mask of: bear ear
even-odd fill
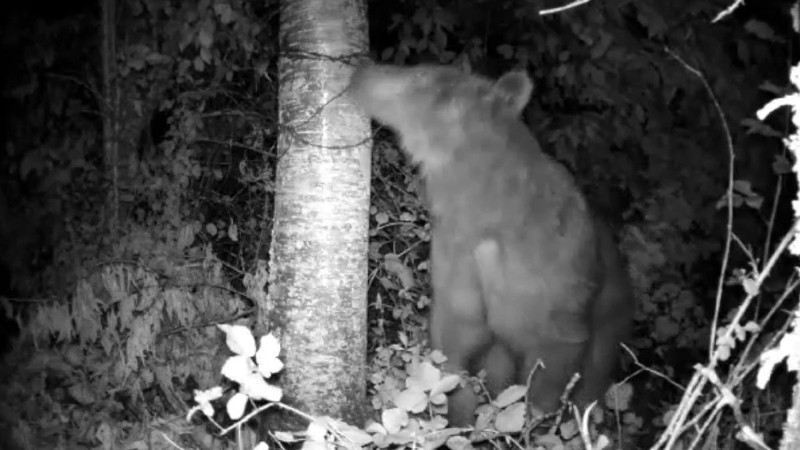
[[[514,70],[508,72],[498,79],[494,86],[495,93],[505,102],[509,109],[516,115],[520,114],[528,102],[533,90],[533,83],[525,71],[521,70]]]

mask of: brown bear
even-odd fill
[[[630,331],[634,306],[628,276],[611,234],[603,222],[595,219],[573,178],[564,167],[542,151],[536,139],[521,121],[521,112],[529,100],[533,86],[525,71],[510,71],[495,81],[448,67],[423,65],[414,67],[364,65],[353,74],[350,88],[352,99],[372,117],[397,132],[403,148],[422,169],[434,224],[431,253],[434,296],[431,317],[431,345],[448,356],[447,369],[475,373],[486,367],[489,392],[494,395],[511,384],[524,384],[538,359],[545,365],[534,374],[528,395],[532,406],[545,413],[556,409],[569,379],[577,372],[582,376],[571,397],[581,407],[603,396],[617,362],[618,346]],[[448,412],[451,425],[462,426],[473,422],[478,399],[470,388],[460,388],[450,398]]]

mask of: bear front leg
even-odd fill
[[[453,297],[447,296],[437,296],[432,308],[431,325],[431,337],[433,348],[441,350],[447,358],[443,368],[448,372],[457,373],[467,372],[471,375],[475,375],[479,369],[477,362],[482,361],[492,342],[492,335],[482,318],[478,318],[465,315],[459,310],[457,302],[464,299],[464,295],[469,296],[475,293],[463,292],[460,296],[454,293]],[[474,413],[479,403],[479,397],[469,385],[457,388],[450,396],[448,402],[448,417],[450,425],[459,427],[471,425],[474,421]]]
[[[481,368],[486,369],[486,387],[493,399],[504,390],[510,386],[517,383],[516,379],[519,365],[523,360],[520,358],[504,344],[495,339],[489,350],[485,352]]]
[[[485,307],[473,260],[468,248],[456,241],[436,235],[432,243],[432,273],[434,292],[430,327],[432,348],[441,350],[448,359],[444,366],[445,370],[456,373],[465,371],[474,376],[480,369],[480,366],[493,341],[493,336],[487,325]],[[448,418],[451,426],[466,426],[474,423],[474,413],[479,403],[479,399],[470,386],[457,388],[450,396],[448,403]]]

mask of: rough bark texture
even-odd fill
[[[279,62],[279,115],[281,127],[277,173],[268,301],[261,318],[279,338],[286,367],[279,382],[285,391],[285,401],[309,414],[334,416],[360,426],[366,401],[368,226],[370,179],[369,121],[349,100],[345,93],[357,56],[367,53],[366,5],[362,0],[296,0],[283,3],[281,14],[281,58]]]

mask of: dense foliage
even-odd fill
[[[41,13],[41,4],[17,5],[3,20],[3,50],[15,68],[4,72],[0,207],[2,303],[18,323],[24,338],[8,356],[3,375],[2,423],[15,424],[12,435],[30,445],[107,445],[142,439],[149,433],[144,418],[161,417],[151,428],[177,435],[177,418],[187,409],[191,388],[213,384],[222,359],[218,331],[211,324],[235,320],[252,325],[252,298],[263,295],[269,239],[275,140],[281,127],[276,114],[277,8],[276,2],[120,0],[117,4],[114,102],[103,98],[98,10],[94,2]],[[777,115],[769,125],[754,121],[754,110],[785,88],[793,42],[788,12],[780,3],[743,7],[714,25],[710,19],[729,5],[725,0],[674,2],[594,1],[563,13],[540,16],[534,1],[433,1],[382,2],[369,10],[374,58],[403,64],[432,61],[459,64],[492,76],[512,67],[528,68],[537,86],[524,118],[546,149],[573,171],[597,210],[617,226],[641,303],[627,368],[634,394],[621,420],[628,439],[650,442],[669,418],[695,363],[708,357],[710,337],[742,297],[740,285],[758,272],[787,227],[793,186],[775,174],[788,169],[779,140],[786,126]],[[377,132],[374,156],[370,268],[374,407],[386,409],[408,375],[420,375],[405,364],[425,359],[418,346],[425,337],[425,312],[430,300],[427,257],[430,229],[419,179],[388,132]],[[734,248],[718,317],[714,315],[728,219],[725,208],[731,155],[736,154],[733,226],[742,243]],[[774,441],[782,416],[757,416],[767,395],[743,381],[736,393],[748,405],[744,413],[751,425]],[[789,271],[779,264],[762,294],[760,308],[748,318],[756,323],[782,298]],[[114,115],[118,148],[113,159],[103,147],[102,116]],[[785,322],[785,315],[760,325],[772,333]],[[736,424],[718,422],[724,440]],[[770,407],[782,412],[787,405],[771,400]],[[194,437],[207,435],[198,424]]]

